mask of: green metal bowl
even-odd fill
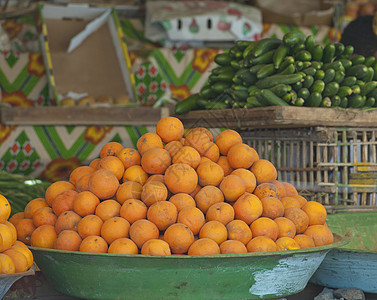
[[[347,239],[341,236],[336,235],[334,244],[326,246],[300,250],[257,253],[196,256],[179,255],[165,256],[99,254],[46,249],[31,247],[36,263],[55,289],[64,294],[76,297],[90,299],[235,299],[268,299],[295,294],[303,290],[329,250],[346,244]]]

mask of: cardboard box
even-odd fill
[[[324,0],[286,0],[282,1],[276,0],[256,0],[256,6],[262,11],[263,21],[265,23],[273,23],[290,25],[301,26],[326,25],[329,26],[332,24],[334,12],[334,8],[333,5],[329,4]]]
[[[130,99],[134,100],[134,79],[130,71],[131,64],[124,38],[116,13],[113,8],[99,7],[89,7],[85,5],[72,5],[62,6],[45,4],[39,7],[42,26],[40,37],[45,63],[53,96],[57,99],[71,92],[81,94],[86,93],[96,98],[102,96],[118,97],[128,95]]]

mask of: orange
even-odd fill
[[[298,191],[297,190],[294,186],[293,184],[286,182],[282,182],[283,186],[284,184],[285,190],[285,196],[287,196],[298,195]]]
[[[170,252],[169,244],[162,240],[158,239],[153,239],[146,241],[143,245],[141,249],[141,254],[148,255],[171,255],[171,250]]]
[[[220,156],[218,160],[217,159],[217,164],[222,168],[224,172],[224,176],[231,174],[234,169],[230,166],[228,159],[226,156]]]
[[[203,155],[203,157],[207,158],[214,162],[217,162],[219,158],[220,154],[218,146],[213,142],[210,142],[209,146],[207,150]]]
[[[168,191],[165,185],[165,184],[162,183],[158,181],[153,181],[146,183],[143,187],[141,193],[141,199],[148,207],[155,203],[159,201],[164,201],[166,200],[168,195]]]
[[[248,252],[246,246],[241,242],[237,240],[225,240],[220,246],[220,253],[223,254],[229,254],[246,253]]]
[[[111,199],[100,202],[97,206],[95,210],[95,215],[99,216],[104,222],[108,219],[115,217],[120,215],[120,211],[121,205],[116,201],[112,199]]]
[[[313,238],[307,235],[303,234],[297,234],[294,238],[294,239],[299,245],[301,249],[311,248],[315,247],[315,244]]]
[[[223,194],[220,189],[216,187],[211,185],[207,185],[200,189],[196,195],[195,196],[196,205],[204,214],[208,212],[209,207],[216,203],[223,202],[224,198]]]
[[[183,163],[187,164],[193,168],[195,169],[197,168],[199,164],[201,159],[200,155],[197,150],[196,151],[193,147],[187,146],[183,146],[185,147],[180,148],[177,153],[173,156],[172,161],[173,164],[178,163]]]
[[[193,192],[189,193],[190,196],[194,198],[199,191],[200,191],[202,187],[198,184],[197,185],[194,190]]]
[[[168,151],[171,157],[174,157],[177,152],[183,147],[183,144],[181,142],[177,141],[173,141],[168,143],[164,146],[164,149]]]
[[[32,233],[35,229],[36,227],[34,224],[32,219],[22,219],[15,225],[17,232],[17,239],[28,245],[30,245],[30,237]]]
[[[201,238],[192,243],[192,244],[188,250],[188,255],[209,255],[220,254],[220,248],[218,244],[213,240],[208,238]]]
[[[185,146],[190,146],[197,150],[199,154],[204,156],[211,146],[211,142],[210,139],[206,133],[201,131],[195,130],[191,130],[185,138],[184,145]]]
[[[168,243],[173,254],[182,254],[186,253],[191,245],[194,241],[194,236],[192,232],[189,227],[181,223],[177,223],[170,226],[165,230],[164,237],[163,236],[164,241]]]
[[[105,169],[99,169],[90,175],[88,184],[89,188],[89,191],[96,195],[100,200],[108,199],[114,196],[119,186],[119,181],[115,175],[111,172]]]
[[[61,193],[68,190],[75,190],[75,186],[71,183],[66,181],[59,181],[52,183],[46,190],[45,195],[45,199],[48,205],[51,206],[52,203],[56,196]]]
[[[292,197],[284,197],[282,198],[281,199],[281,203],[283,204],[284,208],[285,209],[290,207],[294,207],[301,208],[301,206],[300,202],[296,199]]]
[[[246,192],[251,193],[253,192],[256,186],[256,179],[254,174],[250,171],[246,169],[240,168],[239,169],[233,170],[230,174],[238,176],[244,181],[246,189]]]
[[[277,246],[275,242],[270,238],[265,236],[257,236],[250,240],[246,247],[247,247],[248,252],[266,252],[277,251]]]
[[[151,181],[158,181],[164,184],[165,184],[164,175],[160,174],[156,174],[149,176],[146,182],[147,183]]]
[[[242,138],[239,133],[234,130],[230,129],[228,129],[219,133],[215,139],[215,142],[218,147],[220,151],[221,155],[227,155],[228,152],[231,147],[237,144],[243,143],[242,142]]]
[[[137,142],[137,148],[140,154],[142,155],[148,150],[152,148],[163,148],[163,143],[161,138],[155,133],[151,132],[147,132],[140,137]]]
[[[253,193],[261,199],[265,197],[274,197],[280,199],[280,195],[279,191],[277,187],[271,183],[261,183],[257,185]]]
[[[304,234],[312,238],[316,247],[319,246],[323,246],[331,244],[334,242],[334,238],[333,234],[329,228],[327,226],[323,225],[310,225],[304,232]]]
[[[63,212],[68,211],[73,209],[73,203],[78,193],[75,191],[69,190],[61,193],[56,196],[51,205],[52,208],[55,214],[58,216],[63,213]]]
[[[167,150],[159,148],[152,148],[144,152],[141,159],[141,165],[145,172],[149,174],[164,174],[168,166],[170,166],[171,162],[171,158],[169,153]]]
[[[245,245],[250,241],[252,237],[252,233],[250,228],[244,221],[240,220],[233,220],[227,224],[226,227],[228,234],[228,239],[231,240],[236,240],[241,242]]]
[[[134,165],[126,169],[123,176],[123,182],[129,181],[133,181],[139,183],[140,185],[144,185],[146,182],[148,178],[148,174],[144,171],[142,167],[138,165]]]
[[[119,182],[120,179],[122,179],[125,169],[123,163],[118,157],[114,156],[106,156],[100,159],[97,170],[103,169],[107,170],[114,174]]]
[[[239,168],[243,168],[247,169],[251,167],[259,158],[259,157],[256,151],[248,145],[243,143],[238,143],[240,144],[233,145],[228,151],[227,156],[230,166],[235,169]]]
[[[122,162],[125,169],[126,169],[134,165],[140,165],[141,159],[141,157],[139,153],[136,149],[130,148],[124,148],[118,152],[117,157]]]
[[[292,238],[288,237],[282,237],[278,239],[275,241],[278,251],[295,250],[300,249],[300,245]]]
[[[179,193],[170,197],[168,201],[174,204],[179,212],[184,208],[187,207],[195,207],[196,205],[196,203],[193,197],[188,194],[184,193]]]
[[[307,214],[301,209],[296,207],[291,207],[286,209],[285,208],[284,217],[285,217],[289,219],[295,224],[296,228],[296,234],[303,233],[309,225],[309,218]]]
[[[117,254],[138,254],[138,248],[136,244],[130,239],[128,238],[120,238],[118,239],[113,241],[110,245],[108,249],[108,253]]]
[[[9,221],[5,221],[3,224],[7,226],[10,230],[12,235],[12,243],[13,245],[16,241],[17,239],[17,231],[14,225],[10,222]]]
[[[225,225],[226,225],[233,220],[235,215],[233,207],[229,204],[225,202],[220,202],[212,205],[208,208],[206,215],[206,220],[209,221],[214,221],[212,220],[218,221]]]
[[[285,237],[287,237],[294,238],[296,234],[296,227],[294,223],[289,219],[284,217],[279,217],[275,219],[274,220],[277,225],[278,225],[279,231],[278,238]]]
[[[107,243],[102,237],[94,235],[92,235],[83,239],[80,245],[79,250],[79,251],[83,252],[96,253],[107,253],[108,248],[108,244]]]
[[[246,186],[243,179],[241,177],[234,175],[230,174],[232,175],[225,176],[221,182],[219,187],[222,192],[223,192],[225,200],[230,202],[234,202],[235,201],[246,192]]]
[[[148,220],[143,219],[135,221],[130,227],[129,232],[129,233],[131,240],[137,245],[139,249],[141,249],[144,243],[149,240],[152,239],[157,239],[159,236],[159,231],[156,225],[152,222]]]
[[[31,246],[35,247],[44,248],[53,248],[53,246],[57,237],[57,234],[53,225],[42,225],[34,230],[31,236],[30,241]]]
[[[38,227],[42,225],[55,225],[57,218],[57,217],[54,213],[51,207],[41,207],[34,213],[32,218],[34,226]]]
[[[1,223],[0,226],[0,237],[1,235],[0,244],[0,252],[2,252],[9,248],[13,245],[16,240],[16,235],[15,237],[14,232],[11,227],[6,225],[6,224]]]
[[[36,198],[27,203],[24,210],[24,217],[27,218],[32,218],[34,214],[36,211],[37,210],[42,207],[47,207],[49,206],[47,203],[44,198]],[[0,211],[1,213],[1,208]],[[3,222],[6,220],[2,221]],[[0,198],[1,200],[1,196]],[[1,220],[1,216],[0,218]]]
[[[82,241],[82,239],[79,234],[75,231],[71,230],[63,230],[57,237],[53,246],[54,249],[70,251],[79,251],[80,245]]]
[[[9,218],[9,222],[11,222],[15,227],[19,220],[20,220],[25,218],[24,213],[25,212],[19,212],[14,214]]]
[[[205,223],[205,217],[203,213],[199,208],[189,206],[184,208],[178,213],[177,223],[181,223],[189,227],[193,234],[197,235],[202,227]]]
[[[209,161],[212,161],[208,158],[203,156],[199,158],[201,159],[200,160],[199,164]]]
[[[202,163],[198,166],[196,171],[198,175],[198,180],[199,184],[203,187],[204,186],[211,185],[216,186],[220,184],[224,177],[224,172],[222,168],[216,163],[211,161],[207,161]]]
[[[11,248],[10,248],[5,251],[2,253],[10,257],[15,267],[15,273],[19,273],[26,272],[28,269],[28,262],[26,256],[22,253]]]
[[[265,197],[261,199],[260,198],[263,208],[262,217],[267,217],[271,219],[274,219],[278,217],[282,217],[284,213],[284,207],[281,201],[278,199],[274,197]]]
[[[279,233],[279,228],[278,226],[272,219],[264,217],[260,217],[252,223],[251,222],[250,228],[252,232],[252,236],[254,237],[261,236],[265,236],[271,238],[275,242],[277,238]]]
[[[314,225],[324,225],[326,221],[327,215],[326,209],[325,208],[321,203],[314,201],[308,201],[302,208],[303,211],[308,215],[309,219],[309,226]]]
[[[0,253],[0,262],[1,270],[0,274],[11,274],[15,273],[15,266],[11,258],[7,255],[6,254]]]
[[[289,197],[296,199],[300,204],[300,208],[301,208],[308,202],[305,197],[302,196],[297,194],[298,195],[294,195],[294,194]]]
[[[275,185],[277,188],[280,194],[280,199],[284,198],[285,196],[286,198],[285,188],[284,184],[281,182],[277,180],[273,180],[271,183]]]
[[[89,181],[91,174],[86,174],[88,175],[83,175],[76,183],[75,188],[76,186],[76,191],[79,192],[85,191],[89,191]]]
[[[147,206],[141,200],[135,199],[127,199],[122,205],[120,211],[120,216],[127,220],[127,221],[131,224],[138,220],[142,219],[146,219],[147,215]]]
[[[73,205],[72,210],[82,217],[86,216],[87,215],[94,214],[95,212],[96,207],[99,205],[100,201],[97,196],[96,196],[92,193],[88,191],[85,191],[78,193],[76,197],[73,202]]]
[[[165,117],[160,119],[157,124],[156,127],[156,132],[161,138],[164,143],[168,143],[174,141],[178,141],[183,137],[184,131],[184,127],[182,123],[178,118],[169,116],[170,117]]]
[[[171,192],[175,194],[180,193],[187,193],[189,194],[194,191],[197,185],[198,181],[198,176],[194,169],[187,164],[177,163],[172,165],[168,167],[165,173],[165,181],[166,185]]]
[[[206,134],[212,143],[213,139],[213,136],[211,132],[211,131],[206,128],[202,127],[195,127],[197,128],[193,128],[188,131],[186,135],[185,133],[186,137],[190,132],[201,132]]]
[[[255,176],[258,183],[258,184],[267,182],[271,182],[277,179],[277,171],[275,167],[270,161],[263,159],[259,159],[254,162],[250,169],[253,173]]]
[[[9,249],[11,249],[15,250],[21,253],[26,257],[27,261],[27,265],[28,269],[33,265],[33,255],[32,253],[26,245],[19,241],[15,241],[17,242]]]
[[[259,198],[253,194],[246,193],[239,197],[233,205],[233,208],[235,212],[235,219],[238,219],[243,221],[247,224],[249,225],[255,220],[261,216],[263,211],[263,207],[261,202]]]
[[[81,219],[82,219],[79,215],[72,211],[67,211],[63,213],[57,218],[57,219],[54,227],[57,234],[64,230],[72,230],[77,231],[78,224]]]
[[[97,169],[87,166],[79,166],[72,171],[70,175],[69,180],[73,185],[77,185],[76,184],[82,176],[90,174],[91,174]]]
[[[107,219],[103,224],[101,228],[101,236],[105,239],[108,244],[110,244],[115,240],[119,238],[127,238],[129,235],[130,223],[125,219],[121,217],[112,217],[114,218]]]
[[[94,159],[89,163],[89,167],[91,167],[95,169],[99,168],[98,167],[98,163],[99,165],[100,158],[96,158]]]
[[[100,158],[102,158],[106,156],[115,156],[124,148],[120,143],[116,142],[108,142],[101,148],[100,153]]]
[[[83,239],[91,235],[94,235],[99,236],[100,234],[103,223],[102,219],[96,215],[87,215],[80,220],[77,225],[77,231],[81,237]]]
[[[202,227],[199,233],[199,238],[209,238],[213,240],[219,245],[227,239],[227,230],[224,224],[218,221],[207,221]]]
[[[177,209],[173,203],[166,201],[158,201],[153,204],[148,208],[147,215],[147,219],[152,222],[157,226],[160,231],[163,231],[171,225],[175,223],[177,219],[178,213]]]

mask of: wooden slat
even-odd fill
[[[0,110],[0,124],[7,125],[136,125],[156,125],[161,118],[169,115],[169,108],[135,107],[2,107]]]
[[[186,127],[196,127],[201,126],[203,127],[245,129],[251,128],[296,127],[329,126],[338,126],[345,127],[349,126],[356,127],[374,127],[377,120],[377,110],[365,111],[358,109],[318,108],[286,106],[278,106],[276,107],[268,107],[245,109],[204,110],[192,111],[183,115],[178,115]]]

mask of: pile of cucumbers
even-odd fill
[[[341,43],[329,43],[324,46],[315,43],[314,36],[310,35],[306,37],[300,32],[292,32],[285,33],[282,39],[272,38],[267,38],[256,41],[238,41],[226,52],[216,55],[214,60],[217,65],[211,72],[206,85],[197,93],[176,104],[175,109],[175,114],[182,114],[191,110],[204,109],[249,108],[257,107],[291,105],[295,106],[356,108],[377,107],[377,61],[374,56],[366,57],[362,55],[354,55],[354,47],[350,45],[345,46]]]

